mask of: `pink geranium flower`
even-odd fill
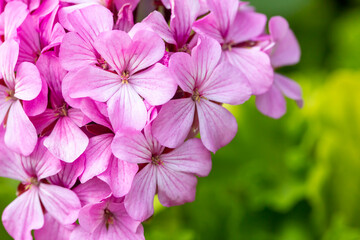
[[[96,101],[107,102],[109,118],[115,131],[121,128],[131,127],[140,130],[144,127],[147,119],[147,110],[143,98],[150,104],[154,106],[164,104],[172,98],[176,90],[177,86],[170,74],[168,70],[164,65],[157,63],[164,55],[165,49],[163,41],[155,33],[148,31],[138,31],[132,36],[122,31],[114,30],[101,33],[95,41],[94,46],[106,62],[115,72],[105,70],[95,66],[84,67],[72,76],[72,88],[70,88],[70,97],[75,98],[89,97]]]
[[[169,67],[176,79],[179,86],[184,92],[184,97],[179,99],[174,99],[163,105],[157,117],[153,123],[153,132],[155,137],[164,145],[168,147],[174,148],[182,144],[188,135],[194,122],[199,122],[200,133],[202,141],[207,148],[213,152],[229,143],[233,138],[237,131],[237,125],[235,117],[219,103],[226,103],[236,105],[241,104],[250,98],[251,92],[248,82],[242,73],[236,68],[226,63],[219,64],[221,53],[221,49],[220,45],[216,40],[206,37],[201,37],[197,46],[192,51],[191,56],[186,53],[174,53],[170,59]]]
[[[256,106],[262,113],[273,118],[279,118],[285,114],[286,110],[286,101],[284,97],[285,96],[296,101],[299,107],[303,107],[302,91],[300,85],[288,78],[280,74],[275,73],[274,78],[274,82],[270,89],[265,93],[256,97]],[[300,59],[300,47],[295,36],[290,28],[288,23],[283,17],[278,16],[270,19],[269,24],[269,29],[272,41],[274,45],[272,50],[270,52],[271,65],[275,68],[291,65],[298,63]]]
[[[44,223],[44,214],[41,206],[54,218],[62,224],[70,224],[76,221],[80,207],[80,202],[75,193],[68,189],[54,185],[47,184],[46,178],[57,173],[61,170],[61,166],[60,161],[53,156],[43,145],[43,140],[39,140],[32,154],[27,157],[12,152],[0,142],[0,176],[11,178],[21,181],[20,188],[20,195],[3,211],[2,220],[5,228],[14,239],[25,240],[32,239],[31,230],[41,228]]]
[[[28,101],[37,97],[41,91],[42,85],[40,75],[38,70],[34,64],[25,62],[20,64],[16,70],[16,75],[15,72],[15,65],[16,65],[19,52],[19,45],[13,40],[7,40],[0,47],[0,70],[4,84],[0,84],[0,122],[3,123],[6,128],[5,139],[5,143],[11,150],[24,155],[29,155],[33,150],[37,141],[37,136],[35,128],[24,111],[21,100]]]
[[[203,145],[200,139],[190,139],[177,148],[169,152],[165,152],[165,147],[160,144],[151,134],[150,130],[147,126],[143,132],[129,131],[118,132],[112,144],[112,149],[115,156],[129,162],[143,164],[143,168],[136,175],[130,191],[125,197],[125,207],[131,217],[142,221],[150,217],[153,213],[153,202],[154,196],[158,191],[159,200],[163,205],[168,207],[193,201],[195,197],[197,179],[195,175],[203,177],[208,175],[211,169],[211,154]]]
[[[222,60],[235,66],[240,70],[249,82],[252,90],[253,94],[261,94],[267,91],[273,83],[273,70],[271,66],[269,57],[257,47],[253,47],[254,43],[252,40],[264,32],[266,21],[266,16],[246,9],[240,9],[248,4],[237,0],[208,0],[207,2],[211,13],[194,23],[193,28],[197,33],[203,34],[211,37],[217,40],[222,46]]]

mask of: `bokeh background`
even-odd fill
[[[213,159],[213,169],[208,177],[199,179],[196,201],[182,206],[167,208],[163,207],[157,202],[155,206],[155,215],[144,224],[147,240],[192,240],[196,239],[273,240],[360,240],[360,0],[251,0],[250,2],[259,11],[271,16],[280,15],[286,17],[299,40],[302,50],[302,58],[298,65],[281,69],[279,71],[299,82],[303,88],[305,106],[300,111],[294,102],[288,100],[288,112],[281,120],[274,120],[260,114],[255,107],[254,99],[241,106],[229,107],[238,120],[239,130],[235,139],[227,146],[217,152]],[[16,197],[15,192],[19,182],[0,178],[0,207],[1,211]],[[11,239],[0,225],[0,240]]]

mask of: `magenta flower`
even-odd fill
[[[0,176],[11,178],[21,181],[20,188],[20,195],[9,205],[5,209],[2,216],[3,225],[10,235],[15,239],[19,239],[23,240],[32,239],[31,230],[36,229],[40,229],[44,224],[44,214],[41,206],[54,218],[62,224],[72,224],[77,218],[80,207],[80,203],[75,193],[68,189],[54,185],[47,184],[46,178],[57,173],[61,170],[61,166],[60,161],[53,156],[43,145],[43,141],[39,140],[32,154],[27,157],[12,152],[1,143],[0,146]]]
[[[3,84],[0,84],[0,122],[3,123],[6,128],[5,139],[5,143],[11,150],[24,155],[29,155],[33,150],[36,144],[37,136],[35,128],[24,111],[21,100],[31,100],[37,97],[41,90],[42,85],[39,72],[35,65],[27,62],[21,63],[16,70],[16,75],[15,72],[15,66],[17,61],[19,50],[18,44],[13,40],[7,40],[0,47],[0,70],[3,80]]]
[[[121,199],[118,199],[111,197],[101,202],[88,205],[81,209],[79,216],[80,227],[76,228],[72,234],[70,239],[74,240],[83,239],[96,240],[100,239],[105,240],[121,239],[138,240],[144,240],[143,228],[140,221],[133,220],[128,214]]]
[[[160,143],[168,147],[174,148],[182,144],[188,135],[194,122],[199,122],[201,138],[206,148],[213,152],[229,143],[233,138],[237,131],[237,125],[236,120],[230,112],[223,107],[218,103],[224,103],[236,105],[241,104],[247,100],[251,94],[250,88],[245,78],[238,69],[226,63],[219,63],[221,54],[221,49],[220,45],[216,40],[206,37],[201,37],[197,46],[193,48],[191,56],[185,53],[174,53],[170,59],[169,67],[176,79],[179,86],[185,93],[183,98],[171,100],[163,106],[153,124],[153,131],[154,135]]]
[[[188,48],[184,45],[186,44],[192,30],[192,26],[198,15],[199,10],[200,6],[198,0],[174,0],[169,3],[169,7],[171,4],[171,11],[172,9],[170,24],[170,28],[161,13],[157,11],[152,12],[151,14],[142,21],[145,23],[155,31],[162,38],[168,43],[176,45],[177,49],[181,51],[182,47],[184,51]]]
[[[285,96],[296,101],[296,102],[300,108],[303,106],[302,91],[300,86],[292,80],[282,75],[275,73],[274,78],[274,82],[270,89],[265,93],[256,97],[256,105],[260,112],[273,118],[279,118],[285,114],[286,110],[286,101],[284,97]],[[296,64],[300,58],[300,48],[295,36],[289,27],[287,21],[283,18],[278,16],[270,19],[269,24],[269,30],[271,35],[271,39],[274,44],[273,48],[270,54],[271,63],[274,68]]]
[[[117,133],[112,144],[112,149],[115,156],[128,162],[144,164],[143,168],[139,172],[135,177],[130,191],[125,197],[125,207],[131,217],[142,221],[150,217],[153,213],[153,203],[154,195],[158,192],[159,200],[164,206],[168,207],[193,201],[195,198],[197,179],[195,175],[202,177],[207,176],[211,169],[211,154],[203,145],[200,139],[190,139],[177,148],[169,152],[164,152],[165,148],[152,136],[149,128],[145,128],[144,132],[126,131]]]
[[[95,42],[94,46],[109,66],[115,70],[115,72],[107,71],[94,66],[90,66],[83,68],[72,76],[72,88],[70,89],[70,97],[75,98],[89,97],[96,101],[107,102],[109,118],[115,131],[121,128],[131,127],[140,130],[144,127],[147,119],[147,111],[144,103],[142,97],[150,104],[154,106],[163,104],[170,100],[173,96],[177,87],[167,68],[161,64],[157,63],[163,56],[165,51],[164,43],[155,33],[147,31],[138,31],[132,38],[126,33],[122,31],[114,30],[101,33]]]
[[[58,58],[50,52],[41,55],[37,63],[39,69],[42,76],[46,81],[50,90],[50,103],[52,108],[47,110],[43,113],[31,119],[37,129],[38,133],[46,134],[50,127],[51,132],[49,136],[45,139],[44,144],[53,155],[66,162],[72,162],[80,156],[85,150],[89,142],[88,137],[80,128],[90,121],[79,109],[70,108],[64,100],[62,94],[61,84],[66,72],[61,66]]]
[[[267,91],[270,87],[273,81],[273,70],[270,63],[269,57],[257,47],[252,47],[254,43],[252,40],[264,32],[266,21],[266,16],[252,11],[239,9],[247,3],[236,0],[207,0],[211,13],[194,23],[193,28],[197,33],[203,34],[211,37],[217,40],[222,46],[222,60],[227,62],[237,67],[243,74],[249,82],[252,90],[253,94],[261,94]]]

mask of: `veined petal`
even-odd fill
[[[84,154],[86,157],[85,170],[83,174],[80,178],[81,182],[85,182],[94,177],[100,174],[105,171],[108,167],[112,155],[111,148],[111,142],[113,141],[114,135],[109,133],[110,134],[104,134],[92,137],[89,141],[89,144]]]
[[[86,156],[82,155],[72,163],[64,163],[63,162],[61,171],[55,175],[51,176],[47,178],[52,184],[64,187],[69,189],[73,187],[77,180],[79,176],[83,173],[84,169],[85,157]]]
[[[42,203],[50,215],[58,221],[63,224],[71,224],[75,222],[78,217],[78,214],[81,207],[80,201],[75,193],[68,189],[54,185],[45,184],[41,183],[39,187],[39,195]]]
[[[278,41],[275,46],[273,52],[270,57],[272,66],[276,68],[284,66],[292,65],[298,63],[300,60],[301,52],[299,44],[293,32],[289,28],[289,30],[283,39]]]
[[[19,46],[18,44],[15,40],[11,39],[7,41],[6,41],[0,45],[0,71],[1,75],[5,82],[7,86],[10,90],[14,90],[15,86],[15,73],[14,75],[15,66],[17,62],[19,51]]]
[[[187,173],[175,171],[171,169],[164,167],[159,167],[157,177],[158,190],[158,194],[159,200],[161,204],[167,207],[184,204],[186,202],[191,202],[195,200],[196,187],[197,183],[197,179],[194,175]]]
[[[157,117],[153,122],[152,128],[154,137],[163,145],[172,148],[176,147],[183,143],[187,136],[190,131],[192,124],[194,120],[195,112],[195,102],[190,98],[180,99],[172,100],[167,103],[163,105]]]
[[[35,63],[36,60],[40,51],[41,51],[40,38],[35,21],[35,19],[30,15],[28,15],[25,20],[18,29],[18,38],[20,39],[19,50],[19,55],[18,60],[20,63],[23,62],[28,62]]]
[[[220,43],[224,43],[224,39],[221,32],[217,25],[217,21],[216,17],[213,13],[209,13],[208,15],[194,22],[193,26],[193,30],[199,34],[210,37],[216,40]]]
[[[202,141],[206,148],[215,153],[218,149],[226,145],[235,137],[237,130],[237,123],[235,118],[228,110],[221,106],[215,103],[206,100],[202,100],[196,105],[197,109],[199,120],[200,133]]]
[[[28,240],[32,240],[31,230],[41,228],[44,224],[44,219],[42,210],[38,195],[40,190],[36,187],[31,187],[30,189],[22,194],[6,207],[2,215],[2,221],[5,228],[8,233],[15,239]]]
[[[134,179],[131,190],[125,197],[124,201],[125,207],[128,213],[133,219],[141,221],[145,220],[151,216],[154,213],[153,202],[156,190],[157,168],[150,164],[146,165],[141,171],[137,173]]]
[[[19,100],[16,100],[11,106],[8,115],[6,126],[5,140],[5,144],[11,149],[16,152],[26,156],[30,154],[33,151],[37,141],[37,136],[35,128],[25,113],[23,109]]]
[[[134,26],[134,22],[132,6],[128,3],[124,3],[126,4],[122,5],[117,15],[118,18],[114,27],[114,29],[117,29],[122,31],[129,32],[132,27]]]
[[[37,131],[37,134],[42,134],[45,129],[58,119],[58,116],[57,116],[55,111],[51,109],[46,109],[42,114],[32,117],[30,117],[31,122],[33,123]]]
[[[50,239],[55,240],[67,240],[69,239],[72,232],[75,229],[76,225],[74,224],[64,225],[51,216],[51,215],[47,213],[44,215],[45,221],[45,222],[42,228],[34,231],[34,235],[36,239],[37,240],[46,240]]]
[[[106,201],[98,203],[92,204],[90,204],[82,208],[79,213],[79,220],[80,226],[84,228],[86,230],[92,233],[99,225],[104,224],[104,210],[106,207]]]
[[[71,82],[72,86],[69,90],[70,97],[74,98],[78,98],[89,97],[97,101],[104,102],[108,101],[115,93],[121,86],[121,81],[120,77],[116,74],[106,71],[94,66],[90,66],[81,69],[75,74],[70,76],[72,77]]]
[[[5,22],[4,29],[5,40],[10,39],[15,37],[17,33],[17,28],[20,26],[27,16],[29,12],[27,9],[27,5],[20,1],[10,1],[6,6],[4,12],[4,18]]]
[[[166,169],[170,169],[177,172],[182,172],[195,174],[199,176],[204,177],[208,175],[211,169],[212,164],[211,160],[211,156],[210,152],[206,149],[201,140],[197,138],[193,138],[188,140],[177,148],[170,152],[162,155],[160,157],[166,167]]]
[[[302,90],[300,85],[294,81],[282,75],[278,74],[275,73],[274,78],[274,83],[281,92],[287,97],[296,101],[299,107],[302,108],[303,105]]]
[[[4,123],[3,122],[9,109],[13,102],[12,100],[7,100],[8,94],[10,90],[6,87],[2,85],[0,85],[0,123]]]
[[[147,117],[147,111],[144,102],[130,84],[123,84],[119,90],[111,97],[107,103],[108,107],[108,111],[110,120],[115,131],[126,128],[133,128],[137,130],[142,130],[146,123]]]
[[[286,112],[286,102],[284,97],[280,90],[274,85],[267,92],[261,95],[257,95],[256,98],[256,105],[259,111],[265,115],[276,119],[282,117]]]
[[[109,196],[112,192],[108,185],[104,182],[95,177],[86,182],[79,185],[74,188],[73,190],[77,195],[80,201],[82,206],[89,204],[97,203]]]
[[[240,70],[228,63],[223,62],[217,67],[209,78],[202,84],[198,91],[206,98],[217,102],[230,104],[235,105],[242,104],[250,98],[251,94],[251,89],[247,80]]]
[[[38,96],[42,88],[42,84],[40,76],[40,74],[37,68],[34,64],[27,62],[23,62],[18,66],[15,82],[15,92],[14,96],[17,98],[24,100],[32,100]]]
[[[152,67],[146,70],[141,72],[134,75],[130,78],[130,83],[138,94],[144,98],[150,104],[154,106],[163,104],[169,101],[174,95],[177,89],[177,85],[175,81],[171,75],[168,69],[164,65],[157,63]]]
[[[251,87],[253,95],[258,95],[264,93],[269,89],[273,82],[273,69],[270,63],[270,60],[267,54],[257,49],[234,48],[230,51],[223,52],[223,58],[239,69],[246,77]]]
[[[129,191],[131,187],[134,177],[138,170],[138,165],[134,163],[130,163],[116,158],[112,156],[109,164],[107,170],[98,176],[98,178],[106,182],[110,187],[115,197],[121,197],[126,195]]]
[[[93,121],[85,115],[80,109],[72,108],[68,110],[68,115],[72,120],[78,127],[82,127],[87,124]]]
[[[142,22],[147,24],[155,32],[166,42],[172,44],[176,44],[176,40],[174,39],[173,34],[163,16],[160,12],[156,11],[154,11],[148,15]]]
[[[23,106],[25,113],[29,116],[36,116],[44,112],[46,109],[48,102],[48,87],[46,82],[42,77],[41,82],[41,90],[38,96],[32,100],[28,101],[23,101]]]
[[[171,0],[171,13],[170,27],[172,31],[177,44],[177,47],[180,48],[185,45],[190,35],[192,29],[192,25],[196,19],[197,16],[200,9],[200,5],[198,0]]]
[[[75,161],[85,150],[89,142],[89,140],[85,133],[68,117],[61,117],[56,124],[51,134],[45,139],[44,144],[53,155],[62,160],[69,163]]]
[[[190,93],[192,93],[195,87],[196,71],[193,60],[189,54],[180,52],[177,52],[172,55],[169,61],[169,69],[174,76],[175,79],[177,83],[183,91]]]

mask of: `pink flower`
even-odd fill
[[[37,97],[41,90],[42,85],[39,72],[35,65],[27,62],[21,63],[16,70],[16,76],[15,73],[15,66],[17,61],[19,50],[18,44],[13,40],[7,40],[0,47],[0,69],[3,80],[3,85],[0,85],[0,121],[6,126],[5,143],[11,150],[24,155],[29,155],[33,150],[36,144],[37,136],[35,128],[24,111],[21,100],[28,101]]]
[[[48,84],[50,91],[50,101],[52,108],[37,116],[31,118],[39,133],[46,134],[46,129],[47,131],[52,124],[53,128],[49,136],[45,139],[44,144],[53,155],[64,161],[69,163],[72,162],[80,156],[85,150],[89,142],[88,137],[80,128],[90,121],[79,109],[70,108],[64,100],[62,93],[61,84],[66,72],[61,66],[58,58],[50,52],[41,55],[37,63],[39,69],[42,76]]]
[[[12,39],[17,37],[17,28],[20,26],[27,16],[29,12],[27,9],[27,6],[23,3],[19,1],[15,1],[8,3],[5,7],[4,11],[1,15],[2,18],[3,16],[3,20],[1,28],[3,31],[1,35],[4,35],[4,40]]]
[[[237,125],[236,120],[230,112],[223,107],[218,103],[224,103],[236,105],[241,104],[250,98],[251,92],[248,83],[241,72],[236,68],[226,63],[219,63],[221,54],[221,49],[220,45],[216,40],[206,37],[201,37],[197,46],[193,48],[191,56],[185,53],[174,53],[170,59],[169,67],[176,79],[179,86],[184,92],[184,98],[176,99],[170,101],[163,106],[153,124],[153,131],[154,135],[160,143],[168,147],[174,148],[182,144],[188,135],[194,122],[199,123],[201,138],[206,148],[214,152],[229,143],[233,138],[237,131]]]
[[[109,118],[115,131],[121,128],[131,127],[140,130],[144,127],[147,119],[147,111],[144,103],[142,97],[150,104],[154,106],[161,105],[169,101],[176,91],[177,86],[166,67],[156,62],[160,60],[163,56],[165,51],[164,43],[155,33],[147,31],[138,31],[133,37],[122,31],[114,30],[101,33],[95,41],[94,46],[104,59],[109,66],[115,70],[115,72],[107,71],[94,66],[90,66],[80,69],[72,78],[72,88],[70,89],[70,97],[75,98],[89,97],[96,101],[107,102]]]
[[[0,176],[16,179],[22,182],[19,187],[20,191],[20,195],[11,203],[5,209],[2,216],[3,225],[10,235],[15,239],[19,239],[23,240],[32,239],[31,232],[32,229],[40,229],[44,224],[44,214],[41,206],[54,218],[62,224],[72,224],[77,218],[80,207],[80,203],[75,193],[68,189],[54,185],[47,184],[46,178],[59,172],[61,169],[60,161],[53,156],[43,145],[43,141],[39,140],[32,154],[27,157],[12,152],[1,143],[0,146]]]
[[[193,29],[198,33],[206,35],[215,39],[222,45],[222,60],[235,66],[240,70],[249,82],[252,90],[253,94],[261,94],[267,91],[273,83],[273,70],[271,66],[269,57],[257,47],[251,47],[255,44],[252,40],[264,32],[266,21],[266,16],[246,9],[238,9],[247,3],[236,0],[207,0],[211,13],[194,23]]]
[[[81,209],[79,216],[79,220],[80,226],[72,234],[70,239],[75,240],[96,240],[100,239],[104,240],[123,239],[136,240],[145,239],[141,222],[133,220],[127,213],[125,209],[124,204],[121,199],[118,199],[111,197],[101,202],[88,205]]]
[[[208,175],[211,169],[211,154],[203,145],[200,139],[190,139],[177,148],[169,152],[164,152],[165,148],[152,136],[149,128],[145,128],[144,133],[131,131],[118,132],[112,144],[112,149],[115,156],[126,161],[133,163],[139,163],[144,165],[142,169],[136,175],[130,191],[125,197],[125,207],[131,217],[142,221],[150,217],[153,213],[153,202],[154,196],[158,191],[159,200],[163,205],[168,207],[193,201],[195,198],[197,179],[195,175],[203,177]]]
[[[296,101],[299,107],[303,107],[302,91],[300,86],[292,80],[282,75],[275,73],[274,78],[274,82],[269,91],[256,97],[256,105],[260,112],[273,118],[279,118],[285,114],[286,110],[286,101],[284,97],[285,96]],[[287,21],[283,18],[278,16],[270,19],[269,26],[269,30],[271,35],[271,39],[274,44],[273,48],[270,54],[271,63],[274,68],[296,64],[300,58],[300,48],[295,36],[289,27]]]

